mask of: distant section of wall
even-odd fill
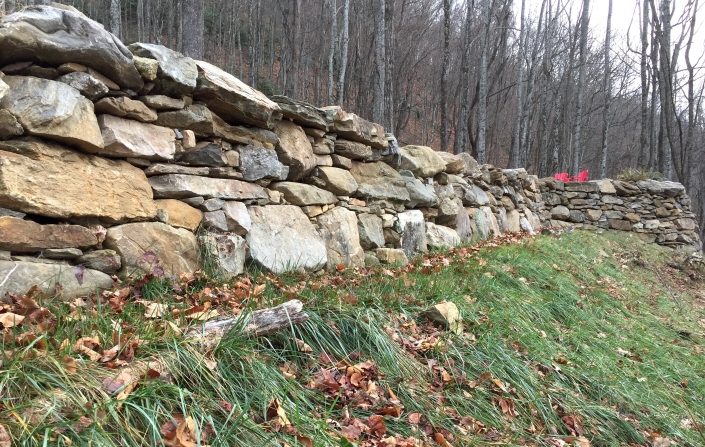
[[[382,263],[404,262],[416,253],[491,237],[506,232],[536,232],[544,226],[577,225],[586,228],[610,228],[647,234],[660,244],[699,248],[695,222],[683,186],[666,182],[627,183],[612,181],[572,184],[541,180],[521,169],[505,170],[477,163],[471,156],[440,153],[423,146],[396,147],[396,141],[378,125],[334,106],[320,108],[284,97],[268,97],[213,65],[191,59],[162,46],[136,43],[127,47],[97,24],[70,7],[34,6],[0,20],[0,294],[23,293],[35,284],[44,292],[73,296],[112,286],[112,275],[177,275],[207,268],[231,278],[241,274],[248,262],[270,271],[337,269]]]

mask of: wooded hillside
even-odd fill
[[[704,216],[705,155],[700,51],[697,40],[699,0],[664,0],[635,1],[633,27],[639,28],[639,41],[615,42],[608,18],[590,16],[590,0],[541,0],[539,9],[528,8],[527,0],[227,0],[64,0],[104,24],[127,42],[139,41],[160,43],[219,65],[268,94],[281,93],[319,105],[339,103],[347,109],[378,122],[396,134],[400,141],[431,145],[440,150],[471,153],[480,161],[508,167],[523,166],[541,176],[590,169],[592,177],[614,176],[628,167],[639,167],[660,172],[687,185],[700,216]],[[9,13],[31,1],[0,0],[0,13]],[[606,34],[590,23],[597,21],[608,23]]]

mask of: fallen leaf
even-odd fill
[[[152,319],[161,318],[168,310],[168,306],[164,304],[160,303],[152,302],[143,302],[146,308],[144,315],[147,318]]]
[[[24,316],[10,312],[0,314],[0,325],[7,329],[14,327],[20,324],[25,318]]]
[[[12,445],[12,439],[10,435],[9,430],[2,424],[0,424],[0,447],[11,447]]]

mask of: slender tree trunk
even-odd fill
[[[460,80],[461,84],[460,107],[456,128],[457,130],[455,142],[455,153],[459,154],[467,151],[469,144],[469,134],[468,129],[469,123],[470,81],[469,77],[470,53],[472,46],[472,31],[474,12],[474,0],[467,0],[465,23],[465,31],[463,45],[463,51],[461,63],[461,73]]]
[[[487,130],[488,78],[488,55],[490,38],[489,37],[492,4],[490,4],[490,0],[485,0],[483,5],[482,16],[484,33],[483,31],[481,54],[479,69],[478,105],[477,110],[478,131],[477,136],[477,161],[481,164],[487,163],[487,150],[486,146]]]
[[[110,13],[109,22],[109,29],[111,33],[115,35],[118,39],[122,39],[121,9],[120,0],[110,0],[109,15]]]
[[[687,101],[688,113],[687,134],[685,144],[681,149],[681,160],[683,176],[681,180],[690,191],[692,184],[691,185],[693,166],[694,162],[693,160],[695,129],[697,125],[696,118],[696,112],[695,81],[696,71],[691,60],[691,53],[696,26],[696,22],[699,0],[689,1],[691,15],[690,20],[689,38],[686,46],[685,59],[688,74],[687,83]]]
[[[184,0],[184,9],[189,12],[183,15],[183,28],[182,32],[183,50],[184,54],[195,59],[202,59],[204,52],[204,0]]]
[[[652,151],[650,144],[651,140],[650,136],[652,127],[649,118],[649,91],[650,87],[649,82],[648,54],[649,38],[649,9],[648,0],[640,0],[643,2],[642,7],[641,40],[640,68],[641,82],[641,108],[640,157],[639,161],[641,165],[649,165]]]
[[[441,70],[441,128],[440,132],[441,142],[441,151],[447,152],[448,148],[448,80],[450,67],[450,45],[451,23],[451,0],[443,0],[444,33],[443,54],[443,60]]]
[[[372,119],[379,124],[385,122],[385,110],[384,106],[386,79],[386,62],[385,23],[384,19],[385,5],[385,0],[374,0],[377,7],[374,13],[375,17],[374,59],[373,96]]]
[[[395,48],[396,46],[395,41],[394,8],[395,0],[387,0],[385,4],[385,54],[386,58],[385,65],[386,80],[385,91],[385,114],[386,120],[383,124],[387,132],[394,134],[395,113],[394,100],[395,96],[394,85],[394,72]]]
[[[580,23],[580,36],[579,67],[578,80],[576,88],[576,108],[575,123],[573,135],[573,155],[572,170],[574,175],[577,175],[581,167],[583,153],[582,130],[583,110],[584,106],[585,94],[584,90],[585,82],[587,54],[587,38],[589,22],[589,4],[590,0],[583,0],[582,11]]]
[[[524,55],[526,47],[525,41],[526,37],[525,20],[525,16],[526,0],[521,0],[520,30],[518,42],[516,80],[517,84],[516,103],[516,112],[510,152],[509,168],[517,168],[520,164],[520,154],[522,150],[521,143],[521,133],[523,110],[525,106],[524,101],[524,92],[523,87],[524,79]]]
[[[601,178],[607,178],[608,149],[608,134],[610,125],[610,121],[609,117],[611,101],[611,90],[612,86],[611,79],[611,61],[610,57],[611,35],[612,12],[613,0],[608,0],[608,12],[606,34],[604,48],[604,78],[603,82],[604,98],[604,103],[602,121],[602,139],[600,163],[600,174]]]
[[[335,76],[334,69],[335,56],[337,45],[337,39],[338,35],[337,30],[337,9],[336,0],[328,0],[331,24],[330,22],[330,40],[328,60],[328,74],[327,97],[327,103],[331,105],[334,97],[334,80]]]
[[[345,101],[345,84],[348,59],[349,35],[349,20],[350,0],[343,0],[342,34],[341,36],[340,65],[338,76],[336,104],[337,103],[342,105]]]

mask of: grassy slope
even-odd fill
[[[9,351],[0,365],[0,421],[19,445],[83,445],[106,446],[161,445],[163,433],[175,434],[170,420],[180,427],[182,437],[215,446],[480,445],[649,445],[660,436],[686,446],[705,445],[705,356],[705,319],[702,271],[695,280],[667,266],[673,255],[668,250],[639,242],[636,238],[617,234],[597,235],[577,232],[559,237],[541,237],[512,244],[433,255],[407,269],[361,272],[311,278],[289,276],[276,283],[262,275],[253,281],[268,285],[261,296],[246,295],[245,305],[266,306],[299,296],[312,317],[308,323],[273,337],[247,340],[233,331],[215,352],[204,357],[171,333],[163,318],[144,320],[144,306],[130,301],[117,313],[106,303],[75,308],[45,303],[58,318],[57,327],[33,328],[29,323],[6,331],[0,351]],[[101,387],[104,378],[116,374],[70,349],[80,336],[98,335],[103,350],[115,344],[117,320],[124,339],[139,337],[136,359],[158,355],[170,365],[171,381],[145,378],[123,401],[110,396]],[[144,298],[168,303],[171,310],[186,307],[195,299],[221,302],[222,307],[239,305],[238,288],[207,288],[197,280],[190,291],[175,294],[162,282],[154,281],[144,288]],[[465,321],[463,335],[438,330],[416,318],[421,310],[445,299],[456,303]],[[17,345],[15,337],[31,332],[38,337]],[[354,438],[352,445],[340,437],[343,432]],[[180,422],[179,414],[194,424]]]

